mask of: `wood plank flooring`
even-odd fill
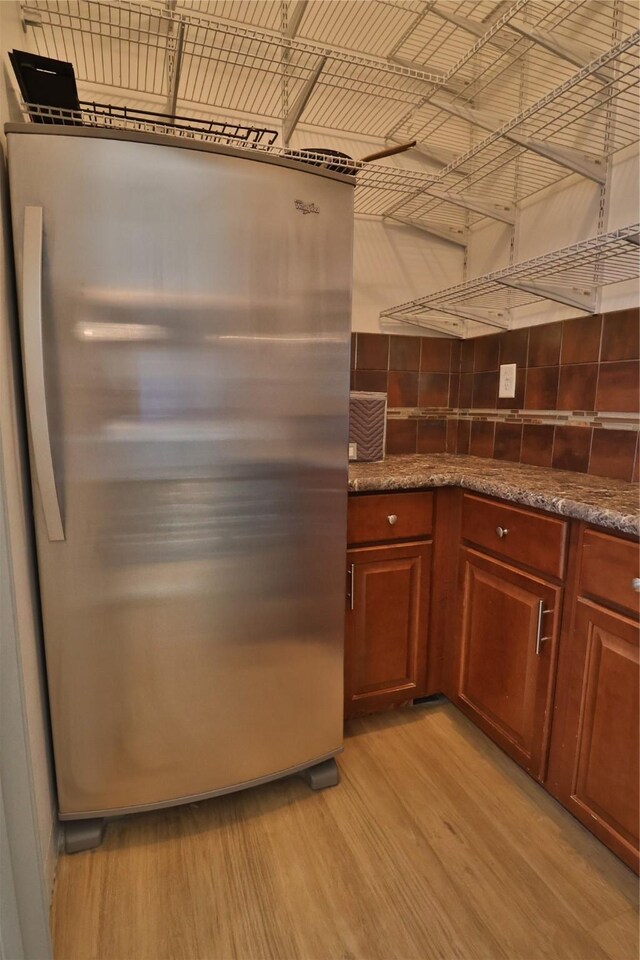
[[[56,960],[410,960],[638,960],[637,881],[633,874],[445,700],[351,723],[340,762],[342,781],[338,787],[314,795],[298,778],[193,805],[124,819],[110,825],[102,849],[60,858],[52,911],[52,925]]]

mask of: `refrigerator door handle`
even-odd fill
[[[42,320],[42,284],[43,208],[36,206],[26,206],[24,214],[22,292],[22,318],[25,380],[28,415],[36,475],[49,541],[61,541],[65,539],[54,473],[49,427],[45,381]]]

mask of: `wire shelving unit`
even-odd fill
[[[79,81],[166,98],[174,114],[179,106],[201,106],[232,117],[257,117],[282,124],[285,146],[299,120],[316,127],[397,141],[417,139],[416,167],[427,158],[437,194],[410,190],[420,175],[407,170],[389,182],[393,189],[360,190],[359,212],[427,223],[445,230],[458,231],[489,215],[510,224],[512,205],[576,171],[597,182],[606,176],[607,159],[614,151],[638,139],[638,52],[640,14],[633,0],[615,0],[595,6],[587,0],[459,0],[455,5],[438,0],[368,0],[366,18],[357,0],[336,3],[300,0],[287,6],[273,0],[255,3],[232,0],[169,0],[165,5],[114,0],[33,0],[22,3],[23,21],[33,32],[39,54],[73,62]],[[481,192],[486,203],[473,203],[473,193]],[[287,23],[282,18],[283,8],[292,11]]]
[[[614,153],[640,140],[639,92],[640,7],[636,0],[372,0],[172,0],[21,0],[23,21],[39,54],[72,62],[84,94],[96,84],[119,95],[165,103],[167,113],[188,118],[202,112],[249,127],[278,127],[282,144],[252,143],[250,147],[288,155],[290,142],[298,144],[299,123],[320,142],[342,135],[375,138],[391,144],[417,140],[416,148],[391,162],[364,164],[354,160],[356,213],[416,227],[464,246],[473,227],[489,217],[510,230],[513,260],[520,204],[549,186],[576,175],[594,184],[599,206],[597,237],[586,242],[599,251],[597,261],[605,263],[607,192]],[[471,298],[472,318],[428,311],[432,324],[466,331],[481,322],[504,326],[504,315],[521,303],[524,293],[501,285],[490,304]],[[409,322],[411,309],[424,310],[428,299],[384,312]],[[143,128],[181,136],[176,125],[157,121]],[[83,122],[106,123],[94,114],[89,118],[83,105]],[[576,296],[576,308],[594,298]]]
[[[545,300],[553,300],[587,313],[595,312],[597,308],[597,293],[602,286],[638,279],[640,275],[640,223],[628,226],[470,280],[466,282],[399,305],[381,313],[382,317],[464,338],[476,332],[479,326],[489,326],[508,330],[511,321],[510,312],[514,309]]]

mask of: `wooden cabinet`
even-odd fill
[[[581,558],[576,599],[566,612],[567,627],[563,634],[558,673],[554,725],[549,765],[548,788],[567,808],[628,864],[638,871],[639,767],[639,633],[637,617],[612,608],[616,606],[632,609],[635,603],[631,580],[637,575],[638,545],[597,531],[585,530],[578,553]],[[596,602],[585,594],[600,596]]]
[[[433,506],[434,494],[428,493],[405,493],[369,494],[351,498],[349,502],[347,528],[347,539],[349,544],[358,544],[427,538],[431,536],[433,523]]]
[[[552,666],[555,650],[561,589],[501,561],[488,558],[473,550],[465,549],[461,555],[461,612],[459,666],[457,704],[511,756],[536,778],[543,779],[550,717],[552,689]]]
[[[370,495],[350,498],[348,515],[347,604],[345,639],[345,717],[350,718],[400,705],[424,694],[426,688],[428,628],[432,551],[433,493],[425,492]]]
[[[639,696],[638,542],[559,517],[458,490],[442,489],[438,491],[366,495],[350,498],[345,657],[345,714],[347,718],[393,707],[441,691],[631,867],[638,869]]]
[[[345,640],[345,716],[352,717],[384,709],[407,702],[423,694],[426,675],[426,649],[431,557],[431,543],[409,543],[402,545],[368,547],[348,550],[348,607]]]
[[[562,583],[566,560],[567,524],[566,520],[467,493],[463,494],[458,592],[460,607],[455,642],[452,698],[467,715],[533,776],[542,782],[545,776],[552,711],[554,671],[563,592]]]
[[[496,554],[518,566],[524,566],[538,571],[549,577],[561,579],[564,573],[568,524],[565,520],[509,504],[466,493],[463,497],[462,520],[462,539],[478,546],[481,550]]]

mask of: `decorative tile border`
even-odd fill
[[[441,408],[435,407],[405,408],[397,407],[388,409],[387,413],[388,419],[405,419],[428,420],[447,419],[532,424],[560,424],[565,426],[588,427],[636,431],[640,430],[640,418],[637,414],[544,410],[501,410],[477,408]]]

